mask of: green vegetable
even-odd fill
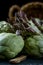
[[[39,57],[43,57],[43,35],[35,35],[31,37],[28,37],[25,41],[25,51],[30,55]]]
[[[16,34],[10,33],[1,33],[0,36],[0,55],[4,56],[9,59],[15,57],[17,54],[18,56],[18,52],[19,54],[22,50],[24,46],[24,41],[21,36],[17,36]]]
[[[34,21],[30,20],[29,19],[30,27],[39,34],[41,33],[39,29],[37,27],[33,22]],[[35,17],[36,22],[41,22],[40,21],[40,19],[36,18]],[[39,24],[40,23],[38,23],[38,24]]]
[[[5,32],[14,32],[14,30],[12,26],[13,25],[11,25],[5,21],[0,21],[0,33]]]

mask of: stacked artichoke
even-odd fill
[[[31,17],[30,20],[28,19],[26,14],[22,11],[20,10],[19,12],[15,13],[15,20],[11,21],[13,22],[12,26],[11,23],[10,19],[8,22],[10,23],[4,22],[6,21],[1,21],[0,24],[0,56],[8,58],[8,59],[16,57],[22,50],[24,47],[25,52],[29,55],[40,57],[43,57],[43,20],[39,19],[40,18],[35,18]]]

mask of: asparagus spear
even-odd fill
[[[36,21],[32,16],[31,18],[33,22],[38,28],[40,30],[41,30],[42,33],[43,31],[43,29],[39,23],[37,22]]]

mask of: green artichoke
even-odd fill
[[[5,32],[11,32],[9,33],[14,32],[14,30],[11,24],[10,24],[5,21],[0,21],[0,33]]]
[[[22,50],[24,46],[24,41],[22,37],[20,36],[15,35],[17,34],[9,33],[0,33],[0,55],[1,55],[9,59],[12,58],[14,58],[17,54],[18,56],[18,52],[19,54]]]
[[[25,41],[25,51],[30,55],[36,56],[39,57],[43,57],[43,35],[35,35],[31,37],[28,37]]]

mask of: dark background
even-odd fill
[[[34,0],[30,1],[32,0],[28,1],[30,0],[0,0],[0,20],[6,20],[7,16],[8,18],[8,13],[9,9],[12,5],[16,4],[20,6],[21,6],[29,2],[34,2]],[[35,0],[37,1],[39,0]],[[41,0],[41,2],[42,2],[42,1]]]

